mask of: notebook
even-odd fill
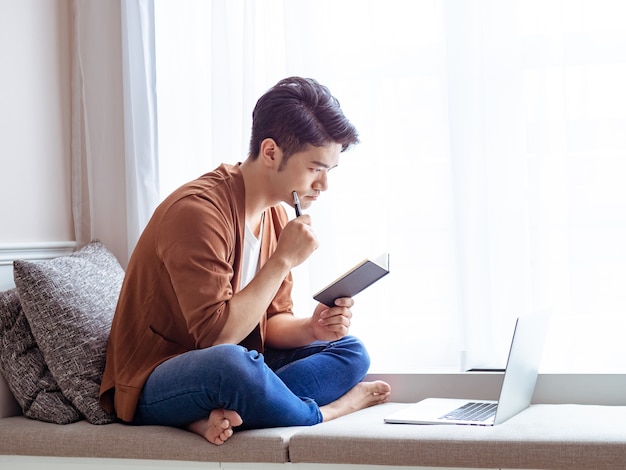
[[[387,423],[412,424],[465,424],[490,426],[502,423],[522,411],[530,405],[536,384],[541,357],[549,319],[547,312],[525,316],[517,319],[498,401],[442,398],[428,398],[400,410],[383,419]]]
[[[353,297],[389,273],[389,253],[384,253],[374,260],[366,259],[361,262],[313,296],[315,300],[328,306],[333,306],[336,299],[343,297]]]

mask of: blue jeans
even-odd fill
[[[180,427],[207,417],[213,409],[234,410],[242,417],[245,429],[318,424],[323,419],[319,407],[338,399],[364,378],[369,367],[369,356],[360,340],[350,335],[339,340],[330,342],[316,342],[301,348],[286,350],[267,349],[264,354],[248,350],[239,345],[225,344],[188,352],[164,362],[153,371],[143,388],[133,422],[137,424],[154,424]]]

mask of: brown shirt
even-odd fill
[[[100,401],[103,407],[125,421],[132,421],[141,390],[150,373],[163,361],[191,350],[212,346],[225,323],[229,312],[229,300],[239,289],[243,256],[245,220],[245,191],[243,178],[238,166],[222,165],[215,170],[179,188],[159,205],[141,236],[130,259],[113,322],[107,349],[106,364],[100,390]],[[276,248],[278,237],[288,218],[282,205],[266,209],[259,267],[263,265]],[[266,318],[278,313],[292,313],[291,287],[292,279],[290,274],[284,281],[267,311]],[[263,350],[266,317],[265,317],[241,344],[250,349]]]

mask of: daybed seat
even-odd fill
[[[178,429],[154,426],[138,427],[116,424],[98,426],[82,421],[66,425],[45,423],[19,416],[0,419],[0,465],[2,469],[32,468],[37,459],[18,456],[55,456],[44,461],[48,464],[65,464],[76,462],[85,468],[106,468],[108,460],[111,468],[119,468],[120,462],[112,459],[134,459],[123,462],[125,467],[146,465],[146,460],[157,459],[168,463],[168,468],[273,468],[338,468],[355,469],[349,465],[376,466],[491,468],[562,469],[624,469],[626,463],[626,407],[578,405],[534,405],[508,421],[495,427],[394,425],[383,423],[383,416],[407,404],[389,403],[364,410],[337,420],[311,427],[280,428],[237,432],[224,446],[213,446],[194,434]],[[230,462],[241,462],[233,467]]]

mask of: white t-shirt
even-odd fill
[[[259,233],[259,238],[257,238],[247,224],[245,226],[243,261],[241,283],[240,288],[243,289],[255,276],[258,270],[264,221],[264,217],[262,217]]]

